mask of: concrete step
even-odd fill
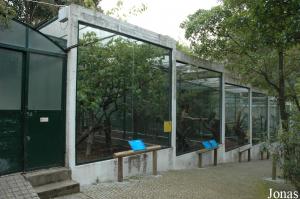
[[[34,187],[35,190],[38,195],[41,199],[47,199],[59,196],[61,196],[74,193],[78,193],[80,190],[80,188],[79,183],[76,182],[72,180],[66,180],[64,181],[57,182],[55,183],[47,184],[40,186]]]
[[[52,183],[68,180],[71,180],[71,170],[63,167],[59,168],[53,168],[42,170],[26,173],[24,176],[31,184],[34,187],[40,186]]]

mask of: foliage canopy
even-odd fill
[[[296,57],[299,51],[300,27],[300,15],[299,11],[300,7],[300,2],[297,0],[286,0],[282,1],[270,0],[223,0],[221,5],[214,7],[209,10],[199,10],[195,13],[189,16],[181,25],[186,31],[186,37],[191,42],[191,46],[194,52],[201,58],[219,61],[225,64],[229,70],[231,70],[235,76],[245,82],[253,84],[255,86],[266,90],[277,97],[280,109],[283,128],[288,129],[287,121],[289,116],[286,109],[285,105],[287,101],[293,101],[300,112],[299,97],[296,92],[295,87],[299,78],[300,72],[298,68],[298,60]]]

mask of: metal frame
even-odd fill
[[[220,94],[219,106],[220,124],[220,143],[218,144],[226,144],[224,143],[223,142],[223,134],[222,136],[223,124],[222,126],[223,120],[222,115],[223,105],[222,100],[223,102],[223,91],[222,93],[223,77],[224,73],[219,71],[214,70],[207,68],[195,65],[195,64],[184,62],[186,61],[176,60],[176,63],[187,64],[185,65],[190,65],[197,68],[206,70],[212,72],[214,72],[220,74],[220,78],[219,76],[220,82],[219,88],[220,90]],[[179,156],[190,153],[198,151],[200,149],[193,149],[193,150],[181,153],[177,153],[177,142],[176,145],[176,157]],[[176,107],[177,105],[177,95],[176,97]],[[176,84],[177,82],[177,75],[176,77]],[[177,70],[176,66],[175,67]],[[177,123],[177,118],[176,121]],[[203,141],[205,141],[204,139]],[[177,116],[177,113],[176,114]],[[177,133],[176,134],[177,136]]]

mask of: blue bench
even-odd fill
[[[198,151],[197,152],[199,158],[198,161],[198,167],[201,168],[202,168],[202,154],[206,153],[210,151],[214,151],[214,163],[215,167],[217,164],[218,154],[218,150],[219,146],[217,142],[214,140],[210,140],[208,141],[203,141],[202,144],[204,148],[205,149],[202,149]]]
[[[114,153],[112,157],[117,158],[118,166],[118,182],[122,182],[123,180],[123,158],[126,157],[134,155],[143,154],[147,153],[148,152],[152,152],[153,156],[152,157],[153,164],[152,162],[153,175],[157,175],[157,150],[161,149],[162,147],[159,145],[155,145],[147,147],[145,145],[143,141],[141,140],[132,140],[128,142],[132,150],[125,151],[121,152]]]

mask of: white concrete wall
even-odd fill
[[[252,160],[260,160],[261,156],[260,155],[260,148],[262,144],[262,143],[258,144],[257,144],[253,146],[252,145],[251,152]]]
[[[117,181],[117,159],[110,159],[112,160],[101,161],[93,163],[76,166],[72,167],[72,178],[77,181],[80,182],[81,186],[88,185],[96,182]],[[123,158],[123,174],[124,178],[132,176],[141,175],[152,175],[152,152],[149,153]],[[158,151],[157,156],[158,160],[157,165],[158,172],[170,170],[173,166],[173,160],[172,162],[173,156],[173,152],[171,148],[167,149],[163,149]]]
[[[218,150],[218,164],[231,163],[235,162],[239,162],[239,151],[249,147],[251,147],[251,156],[251,160],[259,160],[260,158],[260,146],[261,144],[254,145],[256,146],[247,145],[225,152],[225,148],[224,145],[220,145],[219,149]],[[175,163],[176,161],[175,168],[176,170],[187,169],[197,168],[198,166],[198,156],[196,152],[193,152],[185,154],[176,157]],[[204,167],[213,165],[213,151],[203,154],[202,158],[202,164]],[[246,150],[242,155],[242,162],[247,162],[248,160],[248,153]]]
[[[181,155],[177,156],[176,159],[175,168],[173,169],[177,170],[188,169],[197,168],[199,159],[198,154],[195,152],[190,152],[192,153],[188,153]],[[209,151],[209,152],[203,154],[202,157],[202,166],[204,167],[208,166],[213,165],[213,160],[214,156],[213,155],[213,151]]]

